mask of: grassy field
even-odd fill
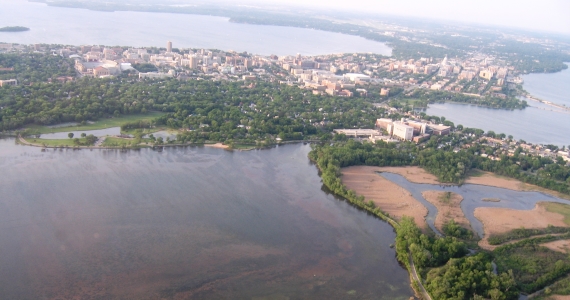
[[[480,177],[484,175],[486,173],[482,171],[477,169],[472,169],[468,171],[467,177]]]
[[[123,124],[128,122],[132,122],[146,120],[150,120],[161,116],[165,114],[161,112],[151,112],[146,114],[132,115],[123,116],[116,118],[109,118],[101,119],[97,121],[83,125],[63,127],[54,128],[50,128],[46,126],[31,125],[25,128],[41,134],[74,131],[81,131],[96,130],[114,127],[119,127]]]
[[[568,225],[570,226],[570,205],[563,204],[559,203],[545,203],[544,205],[547,211],[562,214],[564,217],[564,222]]]
[[[234,149],[239,150],[248,150],[255,149],[256,147],[256,145],[252,144],[235,144],[231,147]]]
[[[74,143],[74,139],[41,139],[37,139],[28,138],[26,141],[34,144],[43,145],[50,147],[71,147],[78,146]],[[80,140],[83,142],[86,140],[82,137]]]

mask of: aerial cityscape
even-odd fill
[[[344,3],[226,2],[133,0],[128,2],[8,0],[0,14],[0,165],[5,175],[0,181],[1,232],[0,298],[13,299],[570,299],[570,128],[570,98],[567,90],[570,77],[570,25],[559,12],[570,8],[564,1],[549,0],[542,4],[499,4],[489,16],[503,13],[503,20],[478,21],[445,0],[439,5],[456,14],[443,14],[430,5],[409,0],[407,5],[359,0],[358,7]],[[536,17],[534,26],[510,16],[514,12]]]

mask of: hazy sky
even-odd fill
[[[264,3],[273,3],[317,6],[341,9],[349,9],[370,12],[376,12],[386,14],[471,22],[493,25],[497,25],[563,33],[570,35],[570,0],[477,0],[471,1],[457,0],[334,0],[268,0]]]

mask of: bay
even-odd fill
[[[478,106],[452,103],[436,104],[430,104],[426,111],[427,115],[444,116],[456,125],[460,124],[465,127],[478,128],[487,131],[491,130],[497,133],[504,133],[507,135],[513,135],[516,140],[522,139],[528,142],[539,144],[570,145],[570,138],[567,131],[570,127],[570,113],[561,111],[549,106],[534,102],[528,101],[531,106],[521,110],[515,110],[511,111],[505,110],[487,108]]]
[[[522,76],[524,81],[523,85],[524,89],[534,96],[540,99],[549,101],[553,103],[570,107],[570,67],[560,72],[552,73],[535,73]],[[570,66],[570,62],[565,64]]]
[[[354,36],[310,29],[276,26],[266,26],[246,24],[230,23],[228,18],[198,15],[119,11],[120,12],[103,12],[72,8],[52,7],[45,4],[16,0],[4,0],[0,12],[0,27],[15,25],[29,27],[30,31],[14,33],[0,33],[0,42],[27,44],[45,43],[52,44],[81,45],[131,46],[142,47],[149,46],[166,47],[167,41],[172,41],[174,48],[199,48],[242,51],[263,55],[294,55],[298,53],[305,55],[359,52],[369,52],[391,56],[391,48],[381,43]]]
[[[407,299],[412,295],[407,271],[396,262],[394,250],[388,246],[394,242],[395,233],[389,225],[360,211],[324,192],[317,168],[307,160],[309,145],[290,145],[262,151],[232,152],[212,148],[180,147],[154,151],[150,149],[122,152],[118,150],[46,150],[18,145],[11,139],[1,139],[0,144],[0,225],[0,293],[4,299],[89,298],[115,299],[335,299],[352,297],[362,299]]]

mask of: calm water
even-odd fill
[[[464,199],[461,203],[461,207],[464,214],[469,221],[473,229],[480,237],[484,237],[483,225],[474,215],[475,209],[479,207],[495,207],[508,208],[520,210],[532,210],[538,202],[555,202],[568,204],[567,200],[561,199],[553,196],[538,192],[532,192],[518,191],[482,185],[466,184],[459,186],[438,185],[430,184],[421,184],[409,182],[405,177],[392,173],[384,172],[379,175],[399,185],[407,190],[428,209],[427,224],[437,233],[434,223],[437,213],[437,208],[432,204],[423,198],[422,192],[432,190],[453,192],[461,195]],[[500,199],[500,202],[487,202],[482,200],[485,198],[493,198]]]
[[[79,299],[354,299],[407,299],[412,295],[407,272],[396,262],[394,250],[388,247],[396,237],[391,227],[324,193],[316,169],[306,158],[310,146],[292,145],[264,151],[234,152],[208,148],[172,148],[159,152],[148,150],[123,152],[112,150],[50,150],[42,153],[39,148],[16,146],[13,139],[0,140],[0,168],[4,171],[0,181],[0,293],[3,299],[69,299],[75,296]]]
[[[544,73],[530,74],[522,76],[524,80],[523,88],[533,95],[541,99],[553,102],[554,103],[570,107],[570,68],[557,73]],[[566,64],[570,66],[570,62]]]
[[[73,133],[75,138],[79,138],[83,132],[88,135],[92,134],[97,137],[101,137],[109,135],[112,136],[116,135],[120,135],[121,133],[120,127],[113,127],[99,130],[81,131],[74,131],[74,127],[70,127],[69,131],[54,133],[47,133],[40,136],[41,139],[67,139],[69,133]]]
[[[429,115],[444,116],[457,125],[460,124],[467,127],[478,128],[482,129],[486,131],[491,130],[497,133],[504,133],[507,135],[513,135],[516,140],[521,139],[533,143],[563,145],[570,145],[570,137],[568,131],[570,128],[570,113],[556,110],[548,106],[528,101],[531,106],[523,110],[516,110],[512,111],[493,109],[476,106],[450,103],[440,104],[430,104],[426,112]]]
[[[21,0],[3,0],[0,12],[0,27],[17,25],[31,28],[29,32],[11,33],[0,33],[0,42],[6,42],[27,44],[42,43],[75,45],[90,44],[134,46],[151,46],[166,47],[166,42],[170,40],[175,48],[200,48],[242,51],[265,55],[273,54],[282,55],[293,55],[297,53],[309,55],[349,52],[370,52],[387,55],[391,55],[391,49],[384,44],[349,35],[307,29],[273,26],[265,26],[229,23],[228,18],[193,15],[133,12],[101,12],[82,9],[52,7],[39,3],[32,3]]]

